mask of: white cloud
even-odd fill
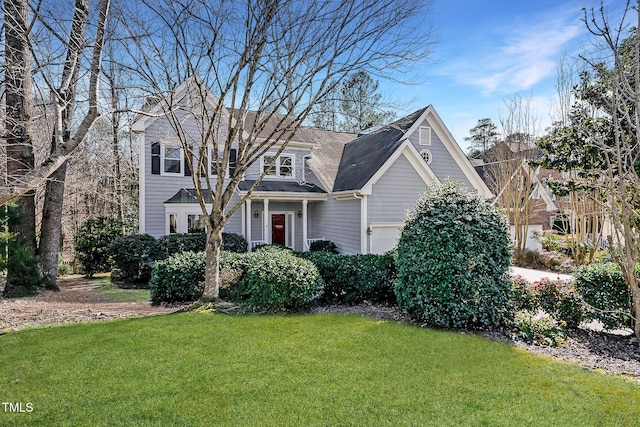
[[[579,22],[570,24],[557,19],[555,20],[544,20],[543,24],[532,25],[516,28],[501,28],[501,34],[508,34],[501,40],[492,40],[493,47],[489,49],[485,48],[476,51],[458,52],[464,56],[446,66],[448,75],[453,75],[458,84],[468,84],[479,88],[483,95],[505,94],[529,89],[537,83],[556,73],[559,59],[562,53],[567,50],[567,46],[583,33],[584,29]]]

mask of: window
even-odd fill
[[[199,233],[205,231],[205,220],[203,215],[197,214],[187,214],[187,233]]]
[[[272,165],[271,169],[267,171],[268,167],[273,163],[274,157],[275,156],[270,155],[266,155],[264,156],[263,157],[263,172],[267,172],[268,175],[277,175],[277,163]]]
[[[171,145],[163,145],[162,150],[162,174],[172,174],[181,175],[183,171],[182,172],[183,158],[183,150],[179,147]]]
[[[209,165],[210,175],[214,176],[217,175],[217,168],[215,160],[213,157],[213,151],[210,147],[207,154],[210,160]],[[222,165],[223,150],[218,150],[218,165]]]
[[[423,159],[427,164],[431,164],[432,158],[432,156],[429,150],[425,149],[421,150],[420,154]]]
[[[279,159],[279,174],[280,176],[284,176],[291,177],[293,173],[293,158],[290,156],[281,155]]]
[[[419,129],[419,145],[424,146],[431,146],[431,127],[427,126],[420,126]]]
[[[172,234],[177,233],[178,226],[177,225],[177,218],[176,214],[172,214],[169,214],[169,233]]]
[[[267,155],[263,156],[262,163],[262,170],[268,174],[266,175],[281,177],[294,177],[294,167],[295,159],[293,155],[284,154],[279,156],[269,171],[267,173],[268,166],[273,162],[274,156],[272,155]]]

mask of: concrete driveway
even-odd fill
[[[541,279],[546,278],[553,280],[572,280],[574,276],[552,272],[524,268],[516,267],[510,267],[510,271],[512,275],[519,275],[521,276],[530,282],[540,281]]]

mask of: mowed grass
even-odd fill
[[[110,275],[97,275],[95,278],[90,280],[89,283],[94,286],[94,290],[107,301],[116,303],[121,302],[146,302],[150,301],[150,291],[147,289],[121,289],[115,286],[110,280]]]
[[[0,337],[0,401],[33,403],[32,413],[6,413],[0,405],[0,425],[77,426],[151,425],[254,426],[384,426],[465,426],[607,426],[639,425],[640,385],[629,381],[528,354],[522,350],[474,336],[419,328],[353,316],[324,315],[268,316],[236,316],[202,313],[184,313],[163,316],[25,330]]]

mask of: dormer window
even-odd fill
[[[265,172],[268,170],[270,164],[274,163],[273,164],[271,168],[267,173],[267,176],[285,177],[290,178],[294,177],[294,165],[295,159],[293,155],[286,154],[282,154],[274,161],[274,155],[267,155],[263,156],[262,161],[262,171]]]
[[[431,146],[431,127],[427,126],[420,126],[419,129],[419,145],[424,146]]]

